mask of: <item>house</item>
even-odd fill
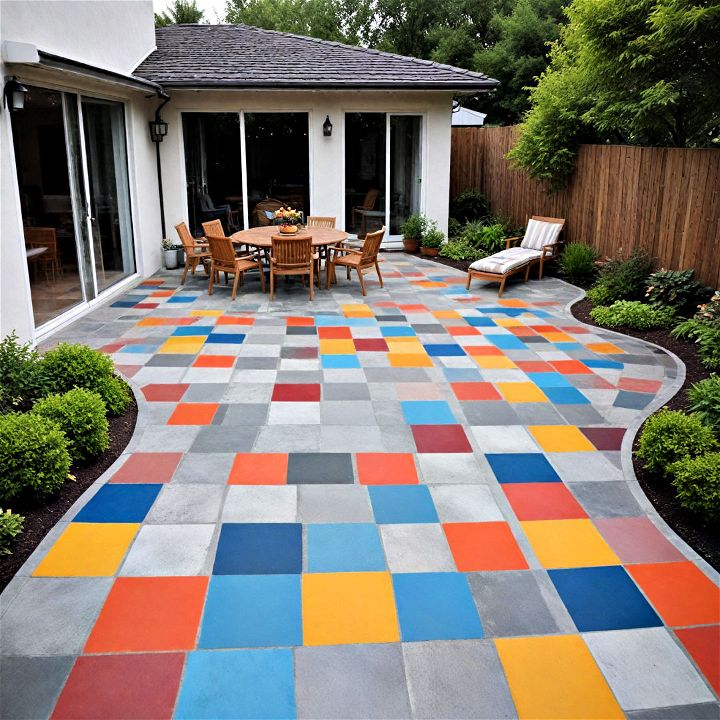
[[[484,125],[486,114],[460,106],[458,106],[453,112],[451,122],[452,127],[480,127]]]
[[[160,267],[160,238],[175,237],[174,224],[184,220],[197,235],[204,220],[219,217],[230,231],[266,223],[275,208],[288,204],[310,214],[336,216],[338,227],[359,235],[385,223],[390,244],[400,238],[400,224],[414,211],[422,211],[447,228],[450,151],[450,113],[453,97],[488,91],[498,83],[484,75],[422,60],[240,25],[179,25],[154,30],[152,0],[4,0],[0,6],[4,96],[9,106],[0,111],[1,198],[0,330],[3,335],[15,328],[23,338],[38,339]]]

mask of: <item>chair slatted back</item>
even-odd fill
[[[282,268],[308,266],[313,263],[312,237],[308,235],[300,237],[288,237],[274,234],[271,238],[271,257],[276,266]]]
[[[214,264],[221,266],[234,266],[235,262],[235,252],[231,239],[226,237],[220,236],[207,235],[206,238],[209,244],[211,256]]]
[[[330,229],[334,229],[336,226],[336,217],[322,216],[308,216],[307,221],[307,227],[314,227]]]
[[[381,243],[386,229],[384,225],[380,230],[366,235],[362,248],[361,263],[374,263],[377,257]]]
[[[206,237],[210,235],[217,237],[224,237],[225,233],[220,220],[218,219],[208,221],[202,223],[203,232]]]
[[[367,193],[362,206],[363,209],[370,210],[374,209],[376,203],[379,196],[379,189],[370,189]]]
[[[177,232],[186,251],[193,251],[194,249],[195,241],[190,232],[185,222],[182,222],[174,226]]]

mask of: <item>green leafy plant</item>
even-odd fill
[[[32,413],[12,413],[0,417],[0,502],[19,497],[26,497],[39,501],[44,500],[53,493],[68,479],[71,460],[67,447],[68,443],[65,435],[55,422]]]
[[[647,288],[646,299],[653,306],[669,306],[675,309],[676,313],[683,316],[696,313],[698,305],[708,300],[713,292],[712,288],[705,286],[693,279],[694,270],[690,269],[684,271],[668,270],[662,270],[652,273],[646,281]]]
[[[720,322],[720,291],[715,291],[715,292],[708,302],[700,306],[695,316],[695,318],[703,322]]]
[[[631,301],[619,300],[608,306],[597,306],[590,311],[591,318],[600,326],[609,328],[624,327],[640,330],[646,330],[670,326],[673,322],[675,317],[673,307],[654,307],[638,301]]]
[[[42,371],[39,354],[31,347],[30,343],[21,344],[13,331],[0,342],[0,412],[4,413],[29,409],[36,398],[43,396],[47,390],[47,384]]]
[[[73,461],[80,461],[97,456],[109,447],[109,426],[106,416],[106,405],[98,393],[80,388],[75,388],[61,395],[53,394],[39,400],[35,403],[32,412],[55,422],[66,435],[68,442],[68,450]]]
[[[435,223],[431,223],[428,229],[423,236],[421,242],[421,246],[427,248],[439,248],[443,245],[445,238],[444,234],[440,231]]]
[[[9,509],[4,510],[0,507],[0,555],[8,555],[12,554],[11,545],[22,532],[25,519],[24,516],[14,513]]]
[[[713,374],[710,377],[693,384],[688,391],[688,396],[690,403],[690,409],[704,421],[708,425],[713,428],[715,433],[720,437],[720,375]]]
[[[462,223],[452,217],[448,219],[448,238],[453,239],[457,238],[461,234],[463,227]]]
[[[627,258],[612,260],[604,264],[600,272],[600,277],[594,286],[588,291],[587,296],[593,305],[609,305],[618,300],[639,300],[644,296],[646,280],[652,271],[654,264],[654,260],[644,252],[635,252]]]
[[[720,370],[720,321],[698,319],[699,315],[695,317],[684,321],[671,330],[671,336],[677,339],[693,340],[697,345],[697,351],[704,366],[711,370]]]
[[[465,240],[461,238],[450,239],[439,251],[440,256],[459,261],[476,260],[485,255],[485,253],[478,250]]]
[[[487,225],[479,221],[474,222],[467,222],[459,238],[482,253],[482,256],[492,254],[504,248],[505,244],[505,231],[502,224],[496,223],[492,225]]]
[[[414,240],[420,240],[422,237],[427,227],[428,222],[424,215],[420,213],[414,213],[401,225],[400,232],[406,238]]]
[[[490,207],[486,198],[480,192],[470,189],[466,189],[450,201],[450,216],[461,223],[465,223],[487,219],[490,215]]]
[[[561,275],[569,282],[576,285],[585,286],[594,279],[597,274],[597,269],[596,262],[598,258],[598,251],[592,246],[581,243],[569,243],[565,247],[558,261]]]
[[[699,417],[678,411],[662,409],[647,420],[641,433],[636,454],[646,468],[665,476],[672,463],[698,456],[717,449],[718,443],[711,430]]]
[[[78,387],[97,392],[103,400],[110,414],[117,415],[123,412],[131,402],[130,392],[126,384],[114,375],[114,367],[111,359],[102,353],[85,345],[63,343],[44,354],[42,365],[45,375],[53,391],[61,393]]]
[[[702,515],[707,519],[713,520],[720,517],[720,452],[711,452],[695,458],[686,459],[673,463],[669,470],[672,477],[672,482],[677,491],[677,496],[683,506]]]

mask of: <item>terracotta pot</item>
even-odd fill
[[[405,252],[411,253],[415,253],[419,251],[420,245],[420,240],[411,238],[403,237],[403,244]]]
[[[439,248],[421,247],[420,249],[422,255],[432,257],[438,256],[439,252]]]
[[[298,225],[280,225],[279,228],[280,233],[285,234],[294,234],[298,232]]]

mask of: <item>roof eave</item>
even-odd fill
[[[254,82],[250,81],[240,82],[233,80],[195,80],[197,81],[164,79],[156,81],[166,88],[197,90],[217,89],[232,90],[329,90],[337,91],[348,90],[368,90],[417,91],[442,91],[451,93],[468,92],[485,92],[493,90],[499,85],[498,81],[491,79],[479,82],[469,81],[456,83],[434,82],[409,83],[405,81],[401,82],[351,82],[290,82],[284,83],[276,82],[270,83],[262,81]]]

